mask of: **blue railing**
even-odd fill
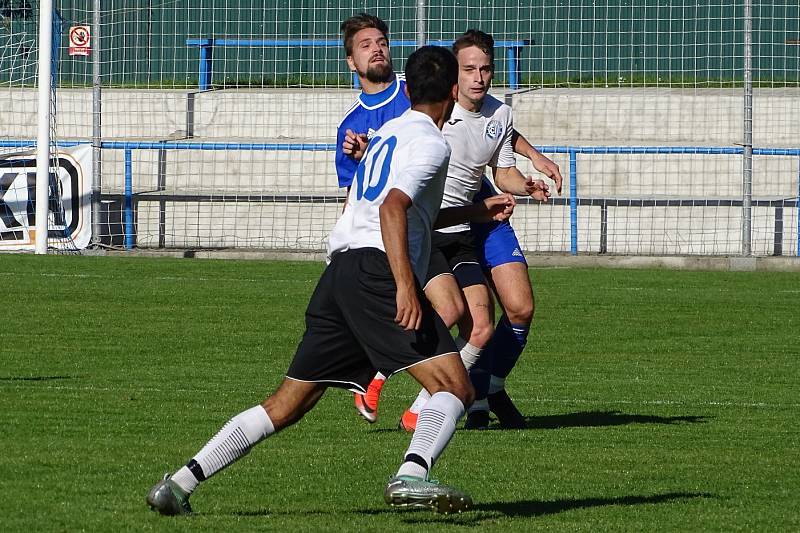
[[[337,39],[241,39],[211,38],[191,38],[186,40],[186,45],[192,47],[199,47],[200,51],[199,80],[199,90],[209,90],[212,86],[213,68],[213,51],[215,47],[232,47],[236,48],[249,47],[294,48],[342,47],[342,41]],[[507,62],[506,67],[508,84],[511,89],[518,89],[521,80],[520,69],[520,60],[521,50],[526,46],[532,44],[532,40],[500,40],[495,42],[495,47],[505,49]],[[390,45],[394,47],[415,47],[417,43],[411,40],[390,41]],[[437,46],[451,46],[454,40],[431,40],[426,44]],[[359,84],[357,75],[353,74],[353,86],[358,88]]]
[[[562,146],[547,145],[536,147],[540,152],[548,154],[569,154],[569,198],[550,198],[553,205],[568,205],[570,214],[570,253],[576,256],[578,252],[578,207],[582,205],[597,206],[601,207],[601,228],[606,227],[606,208],[617,206],[625,207],[646,206],[700,206],[709,207],[742,205],[742,199],[677,198],[591,198],[578,196],[578,154],[676,154],[743,155],[743,147],[585,146]],[[246,143],[161,141],[152,142],[106,141],[101,143],[101,149],[115,149],[124,151],[124,191],[123,198],[126,248],[133,248],[135,233],[134,213],[135,202],[148,200],[148,194],[133,194],[133,150],[206,150],[255,151],[335,151],[335,143]],[[776,210],[774,251],[776,255],[782,255],[783,207],[800,209],[800,174],[799,170],[797,197],[780,199],[752,199],[752,206],[772,207]],[[296,201],[343,201],[343,196],[317,195],[238,195],[230,195],[230,200],[239,201],[281,202]],[[225,201],[229,199],[227,195],[171,195],[152,195],[152,201]],[[800,148],[753,148],[753,155],[800,157]],[[0,141],[0,148],[18,148],[33,146],[33,141]],[[90,141],[65,141],[58,144],[64,148],[90,143]],[[797,217],[797,254],[800,258],[800,213]],[[601,234],[601,252],[605,253],[605,235]],[[523,199],[521,203],[531,202],[531,199]]]

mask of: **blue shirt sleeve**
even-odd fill
[[[335,154],[335,163],[339,187],[344,188],[349,187],[353,180],[358,163],[351,157],[343,153],[342,148],[342,144],[345,136],[345,132],[348,127],[344,122],[337,130],[337,136]]]

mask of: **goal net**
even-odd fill
[[[38,4],[23,0],[2,2],[0,10],[0,44],[3,50],[0,59],[0,111],[6,124],[0,137],[0,250],[31,250],[35,247],[36,223],[36,184],[37,178],[36,143],[38,70],[40,46],[38,31]],[[47,112],[49,119],[49,145],[44,147],[47,152],[48,167],[46,172],[47,180],[47,221],[40,226],[47,232],[46,249],[55,253],[75,253],[89,242],[75,242],[79,232],[75,229],[80,222],[73,208],[79,200],[70,183],[70,157],[59,152],[56,132],[58,68],[62,28],[62,20],[58,11],[54,10],[52,22],[52,40],[46,44],[52,56],[49,86],[50,97]]]
[[[525,249],[532,253],[655,255],[738,255],[746,252],[745,241],[754,255],[798,255],[798,196],[800,168],[800,6],[793,0],[752,1],[751,21],[747,22],[746,1],[566,0],[521,1],[439,0],[397,2],[386,0],[313,0],[103,1],[97,27],[91,2],[63,0],[57,4],[63,20],[58,70],[57,135],[60,147],[83,173],[79,196],[88,202],[94,186],[92,238],[96,245],[121,248],[240,248],[311,252],[324,250],[326,237],[341,212],[345,193],[338,186],[333,162],[336,126],[358,95],[340,43],[339,24],[361,10],[380,16],[389,24],[394,67],[399,72],[420,39],[444,46],[470,27],[492,33],[497,43],[493,94],[513,107],[515,128],[561,168],[565,188],[546,205],[522,201],[511,220]],[[4,151],[21,150],[9,141],[31,140],[35,104],[36,19],[4,15],[36,10],[37,1],[2,2],[5,46],[0,67],[5,94],[2,105]],[[74,39],[73,29],[84,27],[92,34],[88,51]],[[752,114],[752,173],[746,159],[748,114]],[[101,165],[91,165],[91,142],[100,147]],[[752,74],[752,107],[745,92],[748,63]],[[519,156],[518,164],[525,173],[538,176],[530,162]],[[746,42],[748,24],[752,25],[752,43]]]

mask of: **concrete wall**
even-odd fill
[[[569,146],[735,146],[742,142],[742,90],[611,89],[551,89],[522,92],[509,96],[515,111],[515,126],[535,144]],[[206,92],[107,90],[103,93],[103,131],[105,140],[185,140],[194,142],[331,143],[338,121],[357,95],[353,90],[272,90]],[[310,194],[338,195],[331,151],[273,151],[137,150],[133,151],[133,183],[136,193],[149,193],[162,188],[165,193],[208,195]],[[160,238],[169,246],[246,246],[291,248],[320,248],[340,209],[334,204],[140,202],[138,212],[138,245],[157,246]],[[577,155],[577,188],[580,197],[625,197],[740,198],[743,162],[740,155]],[[741,207],[621,208],[608,210],[607,244],[609,252],[656,254],[739,254]],[[800,89],[756,89],[754,101],[754,146],[800,148]],[[522,206],[513,218],[526,250],[566,252],[570,250],[570,218],[568,206]],[[754,162],[754,194],[761,198],[795,198],[798,192],[798,157],[758,156]],[[10,90],[0,95],[0,129],[9,138],[35,138],[35,95],[32,91]],[[61,89],[58,96],[59,137],[63,139],[88,139],[91,134],[91,91]],[[581,251],[600,251],[600,207],[579,208],[578,242]],[[772,254],[775,209],[759,208],[753,210],[755,252]],[[124,186],[123,151],[105,149],[102,180],[104,193],[122,193]],[[797,210],[784,211],[784,253],[796,253]],[[553,154],[565,177],[564,192],[569,191],[567,154]],[[159,209],[167,224],[159,226]],[[533,172],[525,160],[519,167]]]
[[[741,89],[684,89],[650,88],[610,89],[544,89],[519,92],[511,96],[518,128],[538,144],[667,145],[671,144],[729,146],[742,142],[743,98]],[[354,90],[296,90],[265,89],[257,90],[193,92],[182,90],[103,90],[103,134],[105,138],[166,139],[185,136],[189,121],[196,137],[212,140],[244,139],[258,141],[292,139],[314,142],[329,142],[337,125],[357,94]],[[753,116],[754,145],[766,147],[797,147],[800,131],[800,89],[755,89]],[[9,137],[22,138],[35,136],[36,91],[28,89],[6,89],[0,96],[0,125]],[[63,138],[87,138],[91,136],[91,91],[65,89],[58,92],[59,135]],[[496,92],[496,97],[505,98],[506,92]]]

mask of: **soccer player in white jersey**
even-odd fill
[[[433,394],[419,416],[417,427],[401,466],[384,490],[384,501],[395,506],[428,507],[440,512],[463,511],[471,506],[471,498],[457,489],[429,481],[427,474],[454,434],[457,422],[472,400],[473,390],[448,329],[424,298],[419,282],[427,271],[432,225],[439,213],[450,150],[439,130],[450,115],[455,98],[458,66],[453,54],[444,48],[424,47],[411,54],[405,69],[412,109],[377,131],[356,171],[356,180],[349,192],[348,205],[329,237],[329,262],[311,298],[306,313],[306,330],[281,386],[263,402],[232,417],[187,464],[155,485],[147,495],[147,504],[164,515],[191,513],[189,498],[199,484],[247,454],[255,445],[301,419],[331,386],[364,392],[377,369],[388,376],[405,369]]]
[[[492,167],[494,180],[500,190],[516,195],[531,196],[545,202],[549,196],[549,188],[543,181],[526,178],[516,168],[512,145],[513,123],[511,108],[488,94],[494,70],[493,38],[480,30],[468,30],[452,44],[459,62],[459,94],[452,116],[443,129],[443,133],[453,149],[442,207],[451,207],[471,204],[480,187],[487,166]],[[459,336],[457,342],[464,365],[469,369],[477,363],[494,332],[492,297],[477,254],[474,236],[468,224],[438,230],[434,235],[434,245],[425,293],[446,323],[459,323]],[[423,389],[413,404],[402,416],[399,426],[410,431],[415,429],[418,415],[429,398],[429,393]],[[476,428],[468,418],[465,428]]]
[[[514,230],[508,221],[485,223],[472,223],[471,228],[478,243],[478,254],[484,273],[491,282],[503,313],[497,324],[494,334],[477,364],[470,369],[471,380],[476,390],[476,400],[470,408],[465,427],[471,429],[487,429],[490,421],[489,410],[496,416],[501,429],[520,429],[526,427],[526,420],[514,404],[505,389],[506,379],[515,366],[526,345],[535,310],[534,299],[527,262]],[[522,136],[515,135],[514,142],[515,152],[529,158],[536,169],[554,181],[559,194],[563,180],[558,166],[528,143]],[[478,201],[496,194],[495,186],[485,177],[482,188],[474,199]]]
[[[337,129],[336,166],[340,186],[349,188],[358,161],[362,156],[369,139],[384,122],[403,112],[410,105],[402,89],[404,81],[392,71],[387,27],[384,21],[372,15],[361,13],[345,20],[341,25],[345,52],[349,68],[358,76],[362,90]],[[503,355],[490,358],[501,360],[501,366],[509,371],[522,351],[533,313],[533,298],[524,257],[513,230],[507,221],[473,225],[476,229],[478,257],[497,294],[505,313],[488,349]],[[562,179],[557,165],[535,149],[517,132],[513,132],[514,151],[531,159],[535,168],[555,181],[559,193]],[[386,377],[379,372],[369,385],[366,394],[354,393],[356,410],[370,423],[377,421],[378,401]],[[521,417],[502,388],[488,399],[503,427],[518,427]],[[489,383],[489,373],[496,373],[489,360],[483,360],[480,368],[474,369],[476,383],[480,383],[481,405],[485,404]],[[440,305],[440,309],[449,310],[446,325],[452,326],[463,312],[463,304],[451,293],[452,303],[458,307]],[[400,425],[407,429],[413,429],[417,414],[409,410]],[[485,183],[481,200],[498,193]],[[507,372],[500,377],[492,376],[492,387],[504,380]],[[473,347],[462,341],[466,352]],[[479,75],[486,76],[485,68]],[[535,195],[543,194],[540,189]]]

